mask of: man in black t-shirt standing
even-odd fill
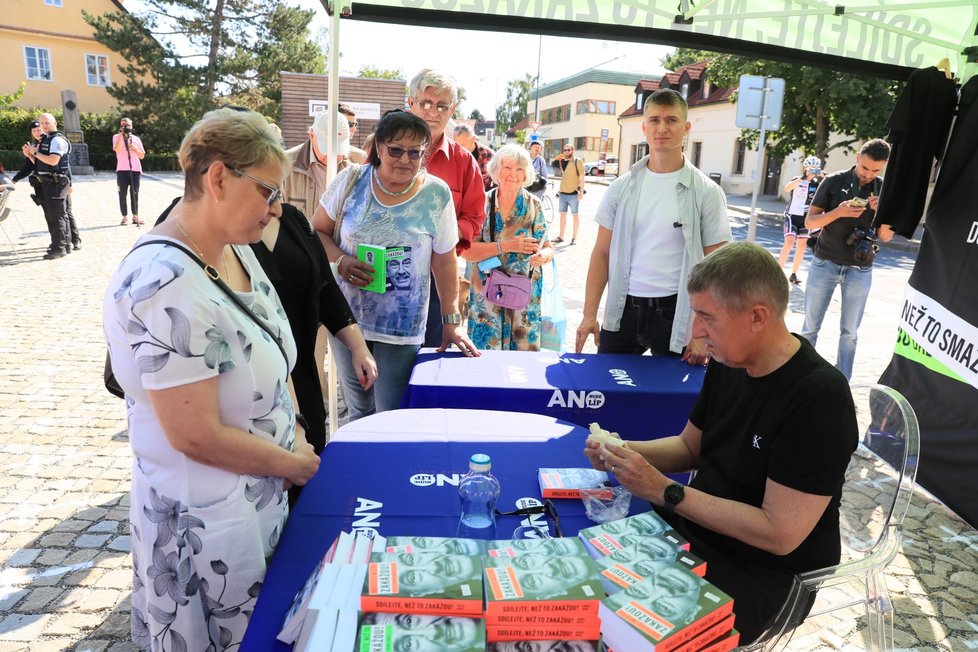
[[[872,281],[872,267],[876,249],[876,239],[887,243],[894,235],[889,226],[874,224],[883,179],[879,176],[889,158],[890,146],[880,138],[865,142],[856,157],[856,163],[851,169],[831,174],[820,184],[807,214],[805,225],[809,230],[821,229],[810,268],[805,295],[805,319],[801,334],[814,346],[824,317],[836,286],[841,286],[840,338],[835,366],[849,379],[851,378],[857,340],[857,333],[867,301]]]
[[[726,245],[697,263],[688,276],[687,285],[694,314],[692,336],[705,338],[711,358],[704,384],[685,428],[679,435],[648,441],[628,441],[624,446],[588,444],[584,452],[596,468],[609,471],[635,496],[650,501],[690,543],[690,550],[707,561],[706,578],[732,596],[742,645],[758,639],[785,601],[795,574],[837,564],[840,558],[839,506],[846,468],[858,441],[855,411],[846,378],[816,353],[807,341],[789,331],[784,321],[789,295],[788,282],[776,261],[765,249],[753,243],[739,242]],[[687,488],[663,474],[695,470],[699,471]]]

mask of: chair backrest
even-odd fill
[[[908,509],[914,486],[919,452],[919,431],[916,417],[908,401],[897,390],[878,384],[862,384],[851,387],[861,439],[848,468],[840,512],[840,524],[844,553],[846,548],[857,555],[870,553],[885,537],[888,528],[901,525]]]

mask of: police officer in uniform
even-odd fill
[[[67,212],[66,199],[69,191],[70,175],[69,163],[70,143],[58,130],[55,118],[51,114],[45,113],[39,116],[38,120],[45,134],[37,145],[24,145],[24,153],[35,162],[35,173],[39,179],[42,193],[42,206],[51,238],[51,244],[43,259],[50,260],[65,256],[71,246],[71,237]]]

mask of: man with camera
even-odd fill
[[[117,160],[117,182],[119,197],[119,204],[122,217],[120,225],[128,224],[127,194],[130,198],[132,207],[132,223],[137,227],[145,223],[139,218],[138,200],[141,172],[141,160],[145,155],[145,149],[139,137],[133,134],[133,124],[131,118],[125,117],[121,119],[119,132],[112,137],[112,144]]]
[[[888,242],[892,237],[893,231],[886,225],[875,226],[876,209],[883,180],[880,175],[890,154],[890,146],[883,139],[873,139],[861,146],[853,168],[828,175],[818,187],[804,224],[811,231],[821,229],[810,268],[805,295],[805,319],[801,334],[814,346],[826,311],[836,286],[841,286],[840,338],[835,366],[849,379],[851,378],[859,327],[872,283],[872,267],[878,246],[877,240]]]
[[[40,182],[42,206],[51,239],[51,243],[43,259],[50,260],[60,258],[70,251],[72,244],[66,201],[70,186],[70,172],[68,156],[71,149],[70,144],[58,130],[54,116],[48,113],[42,113],[37,119],[44,134],[39,143],[35,144],[29,143],[24,145],[21,149],[27,158],[34,162],[36,175]]]

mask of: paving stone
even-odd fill
[[[61,588],[55,587],[41,587],[31,591],[29,597],[18,606],[18,611],[24,613],[36,613],[41,611],[54,600],[63,592]]]
[[[42,550],[37,548],[31,548],[29,549],[22,549],[16,551],[8,557],[5,565],[9,567],[26,566],[30,566],[41,554]]]
[[[130,636],[131,632],[130,623],[130,617],[128,613],[125,614],[113,613],[106,618],[92,634],[92,638],[122,639]]]
[[[42,555],[37,559],[38,564],[46,566],[53,566],[62,564],[70,553],[68,550],[60,549],[49,549],[44,551]]]
[[[104,573],[103,569],[93,567],[88,569],[69,574],[63,581],[63,585],[67,587],[78,586],[95,586],[99,584],[99,580]]]
[[[122,591],[110,589],[96,589],[88,587],[76,587],[67,592],[59,602],[58,611],[73,611],[79,613],[92,613],[110,609],[122,598]]]
[[[51,617],[49,614],[12,614],[0,621],[0,640],[9,641],[22,641],[29,642],[39,635]]]
[[[71,637],[60,637],[58,638],[44,638],[32,641],[30,645],[30,652],[63,652],[74,649],[74,639]]]
[[[8,612],[12,610],[19,601],[30,592],[27,588],[7,588],[0,587],[0,613]]]
[[[95,613],[86,613],[70,612],[60,614],[49,623],[44,632],[47,635],[77,635],[81,632],[88,632],[93,630],[99,626],[104,619],[102,615]]]
[[[90,640],[86,639],[78,642],[74,652],[106,652],[112,643],[109,641]]]
[[[99,548],[103,545],[110,539],[110,535],[103,535],[83,534],[75,539],[75,546],[79,548]]]
[[[39,541],[40,545],[46,548],[58,548],[70,546],[74,540],[76,536],[74,533],[66,532],[57,532],[42,536]]]
[[[114,643],[108,652],[137,652],[142,649],[130,641],[125,642]]]
[[[119,528],[119,521],[111,520],[96,521],[87,531],[89,533],[116,533]]]
[[[127,535],[116,537],[107,547],[112,550],[116,550],[122,552],[131,552],[131,537]]]

